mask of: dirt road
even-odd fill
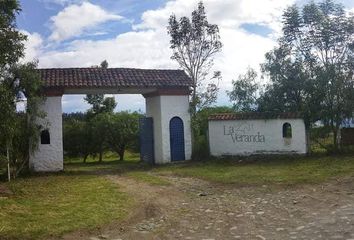
[[[125,222],[112,224],[90,232],[81,232],[73,233],[63,237],[63,239],[89,239],[93,240],[104,239],[204,239],[304,239],[354,239],[354,178],[347,178],[316,185],[287,186],[281,185],[246,186],[214,184],[194,178],[165,177],[172,184],[168,186],[152,186],[126,177],[116,176],[107,177],[121,186],[123,190],[134,196],[138,204],[136,208]]]

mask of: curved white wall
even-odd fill
[[[271,119],[267,120],[227,120],[229,121],[215,120],[209,121],[209,138],[210,152],[212,156],[233,155],[267,154],[305,154],[307,151],[305,125],[303,119]],[[287,139],[283,138],[283,124],[287,122],[290,123],[292,128],[292,139]]]

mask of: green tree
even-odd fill
[[[266,60],[264,64],[262,64],[262,72],[270,79],[270,83],[257,101],[259,111],[266,112],[300,112],[304,117],[306,127],[309,128],[311,124],[319,119],[319,107],[321,95],[320,87],[315,79],[311,78],[310,73],[306,67],[306,64],[302,58],[294,58],[291,49],[285,46],[280,46],[266,54]]]
[[[90,115],[93,115],[101,113],[112,113],[117,105],[116,101],[115,101],[114,97],[104,97],[104,94],[87,94],[84,100],[91,105],[92,105],[92,107],[89,112]],[[99,68],[107,69],[108,67],[108,63],[106,60],[102,61],[99,67],[97,66]]]
[[[0,1],[0,27],[1,31],[0,36],[0,76],[8,71],[8,66],[10,66],[17,63],[20,58],[24,56],[24,42],[27,38],[24,34],[20,33],[16,27],[16,16],[21,10],[18,0],[7,0],[5,1]]]
[[[95,145],[94,147],[95,141],[92,134],[93,132],[88,123],[86,119],[72,119],[68,120],[65,120],[63,126],[64,124],[63,135],[63,144],[64,150],[67,156],[72,157],[82,157],[85,164],[87,158],[90,154],[94,154]]]
[[[90,145],[90,154],[94,155],[99,154],[99,162],[102,162],[103,154],[107,147],[107,131],[110,131],[107,127],[109,123],[108,116],[112,115],[116,105],[114,97],[110,97],[104,98],[99,95],[91,95],[87,97],[91,100],[92,107],[87,113],[87,128],[89,139],[91,139],[91,142],[86,142],[89,147]],[[84,161],[86,158],[88,154],[84,154]],[[87,98],[84,99],[87,100]]]
[[[185,17],[181,17],[178,21],[174,13],[169,19],[168,32],[170,36],[170,47],[173,52],[171,59],[175,60],[186,73],[188,74],[192,81],[192,93],[190,101],[190,107],[192,131],[193,153],[193,158],[197,155],[198,143],[198,137],[199,128],[196,116],[198,110],[207,107],[216,102],[219,89],[218,84],[222,77],[220,71],[215,71],[211,77],[211,70],[214,64],[214,56],[221,51],[222,45],[218,26],[208,22],[203,2],[199,2],[197,9],[192,12],[191,18]]]
[[[116,152],[119,156],[121,161],[124,160],[124,155],[127,148],[133,148],[137,145],[139,128],[139,119],[141,116],[141,114],[134,112],[135,113],[123,112],[119,112],[121,113],[116,113],[111,116],[109,124],[108,143],[111,149]]]
[[[233,88],[232,91],[227,91],[230,101],[233,102],[233,108],[237,111],[255,111],[257,107],[256,102],[257,104],[259,85],[256,81],[257,77],[257,74],[255,70],[250,67],[244,75],[239,75],[238,79],[232,81]]]
[[[87,119],[88,123],[87,127],[88,135],[90,136],[91,142],[85,146],[89,146],[90,151],[84,154],[84,162],[88,155],[86,154],[91,154],[95,156],[97,153],[99,156],[99,162],[102,162],[103,154],[107,147],[107,128],[108,120],[110,114],[113,114],[114,110],[117,105],[114,97],[106,97],[102,94],[89,94],[83,99],[88,103],[93,106],[87,111]],[[99,67],[104,69],[108,68],[108,63],[105,59]]]
[[[354,16],[347,13],[342,5],[338,4],[331,0],[324,0],[323,2],[317,3],[312,2],[303,6],[301,10],[295,5],[288,8],[283,14],[283,35],[279,42],[279,47],[269,54],[265,69],[269,73],[271,80],[275,84],[266,91],[263,99],[278,99],[286,109],[290,106],[303,112],[310,123],[319,119],[333,130],[333,143],[336,150],[339,145],[339,128],[344,119],[353,117],[354,107],[354,89],[353,78],[354,66],[353,61],[354,57]],[[275,59],[285,63],[280,65],[276,63]],[[284,54],[278,59],[277,54]],[[284,87],[289,84],[290,88]]]
[[[84,99],[86,102],[92,106],[90,110],[93,114],[95,114],[99,113],[102,106],[103,101],[104,99],[104,95],[102,94],[87,94],[85,98]]]
[[[100,67],[104,69],[107,69],[109,65],[107,61],[108,60],[105,60],[101,62]]]
[[[88,123],[91,136],[91,143],[88,145],[91,146],[91,153],[95,156],[97,153],[99,156],[99,162],[103,162],[103,154],[108,148],[107,142],[109,133],[111,131],[110,126],[110,119],[112,115],[112,113],[100,113],[91,118]]]
[[[0,27],[1,31],[0,38],[0,110],[1,114],[0,119],[0,131],[3,139],[5,139],[6,151],[6,158],[8,162],[8,175],[10,175],[9,167],[10,163],[10,153],[11,143],[15,128],[15,121],[16,115],[14,110],[16,107],[14,99],[14,88],[6,83],[4,79],[8,79],[10,74],[9,66],[16,64],[23,55],[24,46],[23,41],[27,38],[16,29],[16,16],[20,10],[19,3],[15,0],[11,1],[0,1]]]
[[[197,9],[192,12],[191,20],[187,17],[183,17],[177,20],[175,15],[171,15],[169,21],[168,32],[171,38],[170,47],[173,51],[172,59],[177,61],[181,68],[187,72],[193,83],[192,88],[191,108],[192,118],[196,113],[198,108],[201,108],[207,106],[216,101],[218,89],[217,84],[215,82],[206,85],[207,78],[213,65],[213,61],[216,54],[221,51],[222,45],[220,38],[219,29],[217,25],[209,23],[207,19],[204,6],[202,2],[199,2]],[[221,76],[220,72],[215,72],[211,80],[220,80]]]
[[[14,178],[26,167],[28,167],[29,155],[31,153],[36,149],[39,135],[40,127],[36,122],[37,118],[44,117],[44,113],[41,112],[38,107],[43,100],[40,90],[41,86],[40,78],[35,70],[36,66],[36,63],[28,63],[26,64],[20,64],[9,67],[7,76],[2,81],[0,84],[0,109],[1,113],[0,122],[0,131],[1,133],[0,140],[6,147],[6,152],[8,163],[8,177],[10,177],[11,173]],[[16,107],[17,103],[25,101],[25,110],[22,114],[17,112]]]
[[[36,136],[38,136],[38,126],[35,125],[35,119],[40,115],[37,107],[40,100],[40,83],[39,78],[35,71],[36,63],[18,64],[19,59],[24,56],[24,42],[27,38],[24,34],[20,33],[16,27],[16,15],[21,11],[20,6],[18,1],[14,0],[9,0],[5,1],[0,1],[0,93],[0,110],[1,114],[0,119],[0,141],[2,146],[6,146],[4,151],[6,156],[8,168],[8,177],[10,181],[11,172],[15,177],[22,170],[24,166],[28,164],[29,153],[29,149],[33,151],[36,146]],[[16,112],[16,105],[18,101],[21,101],[27,97],[26,112],[26,121],[22,121],[22,117]],[[29,144],[14,145],[14,141],[18,143],[19,132],[24,133],[26,137],[23,141],[31,140]],[[25,145],[28,147],[24,149],[18,149],[17,146],[25,147]],[[19,158],[21,152],[26,154]]]
[[[102,113],[112,113],[117,105],[117,104],[114,97],[104,97],[104,95],[102,94],[88,94],[84,99],[85,101],[91,105],[92,105],[91,109],[89,111],[89,115],[94,115]]]

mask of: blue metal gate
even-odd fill
[[[141,161],[148,162],[146,163],[154,164],[154,148],[153,127],[153,118],[149,117],[139,118],[140,141],[140,157]]]
[[[185,160],[185,149],[184,132],[184,128],[182,119],[178,117],[175,117],[170,120],[170,143],[171,157],[171,161],[176,161]]]

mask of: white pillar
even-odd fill
[[[55,96],[51,97],[47,97],[43,104],[40,106],[40,110],[47,114],[44,119],[38,119],[38,123],[42,126],[44,130],[48,130],[50,137],[50,144],[41,144],[41,139],[39,139],[38,148],[30,157],[29,164],[31,170],[38,172],[54,172],[63,170],[63,148],[62,125],[62,96]]]
[[[189,110],[189,95],[159,95],[157,96],[146,96],[146,117],[153,117],[154,137],[154,141],[155,163],[158,164],[168,163],[171,162],[170,141],[170,132],[169,128],[170,120],[174,117],[178,117],[182,119],[184,127],[185,155],[186,160],[190,160],[192,152],[191,133],[191,120]]]

